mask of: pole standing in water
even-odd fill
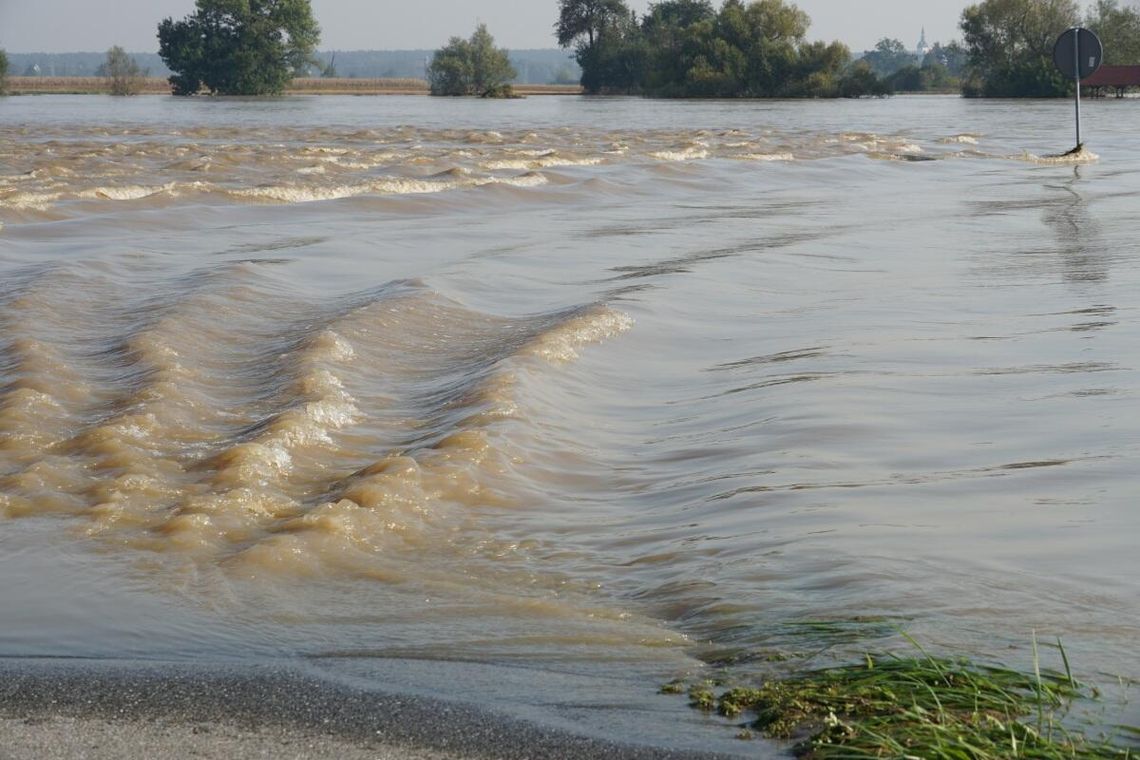
[[[1080,27],[1072,27],[1061,34],[1055,44],[1053,52],[1054,63],[1063,74],[1073,77],[1075,86],[1076,144],[1073,153],[1078,151],[1082,148],[1080,94],[1081,80],[1090,76],[1101,67],[1103,59],[1103,47],[1098,37],[1090,30]]]
[[[1075,89],[1076,147],[1079,151],[1082,145],[1081,134],[1080,90],[1080,35],[1078,30],[1074,36],[1073,49],[1074,53]]]

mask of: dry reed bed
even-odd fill
[[[289,86],[286,92],[310,94],[426,94],[430,91],[426,80],[411,78],[295,78]]]
[[[8,77],[8,91],[12,94],[109,94],[111,83],[110,79],[99,77],[59,77],[42,76],[38,77]],[[140,81],[140,93],[153,94],[170,93],[170,84],[163,78],[145,78]]]

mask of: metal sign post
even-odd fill
[[[1098,37],[1090,30],[1080,27],[1073,27],[1062,33],[1056,41],[1053,52],[1054,63],[1061,72],[1067,76],[1073,77],[1075,86],[1076,140],[1076,151],[1082,146],[1081,135],[1080,86],[1081,80],[1090,76],[1101,67],[1103,59],[1103,47]]]
[[[1073,44],[1074,58],[1074,69],[1077,73],[1075,80],[1075,111],[1076,133],[1076,145],[1078,148],[1082,145],[1081,134],[1080,91],[1080,35],[1079,31],[1075,36]]]

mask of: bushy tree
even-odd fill
[[[716,13],[710,2],[699,0],[666,0],[659,3],[651,3],[640,24],[644,73],[642,84],[646,91],[662,93],[688,79],[700,90],[719,90],[721,62],[717,60],[718,52],[712,44]]]
[[[469,89],[472,76],[472,64],[468,41],[458,37],[452,37],[446,45],[435,52],[426,72],[432,95],[451,95],[458,96],[470,94]]]
[[[968,57],[967,77],[963,84],[963,94],[970,96],[993,97],[1057,97],[1071,92],[1072,84],[1058,72],[1052,61],[1052,49],[1059,34],[1079,21],[1079,14],[1076,0],[986,0],[965,9],[960,24]]]
[[[145,74],[136,61],[120,46],[113,46],[108,52],[105,60],[96,71],[96,75],[110,79],[110,90],[112,95],[124,96],[137,94],[141,89]]]
[[[781,0],[759,0],[743,6],[744,38],[740,45],[748,60],[748,71],[745,94],[761,97],[784,96],[835,95],[830,89],[835,71],[812,71],[806,61],[814,57],[824,66],[837,64],[840,69],[847,62],[838,63],[832,55],[837,52],[848,54],[844,45],[836,48],[826,45],[821,48],[804,47],[810,18],[795,5],[785,3]],[[740,4],[729,0],[722,10],[722,16],[727,14]],[[817,73],[813,82],[805,81]],[[802,62],[800,52],[807,54]]]
[[[7,79],[9,66],[9,62],[6,53],[3,49],[0,49],[0,95],[6,94],[7,90]]]
[[[488,31],[485,24],[479,24],[469,40],[470,50],[472,58],[472,84],[474,92],[481,95],[500,93],[517,74],[510,62],[508,50],[495,47],[493,37]]]
[[[650,3],[648,11],[642,20],[642,25],[648,37],[653,38],[662,33],[671,43],[674,31],[685,29],[697,23],[715,19],[716,12],[710,0],[663,0],[662,2]]]
[[[876,45],[875,49],[864,54],[863,59],[877,76],[884,77],[890,75],[906,66],[914,65],[916,61],[916,55],[906,48],[902,42],[896,39],[883,38]]]
[[[159,54],[174,74],[169,80],[176,95],[193,95],[205,87],[216,95],[257,95],[280,94],[296,71],[303,70],[313,62],[313,53],[319,40],[319,27],[312,14],[309,0],[196,0],[197,12],[178,22],[168,17],[158,25]]]
[[[936,42],[924,58],[922,65],[927,66],[938,64],[946,68],[948,75],[952,78],[959,78],[965,71],[968,60],[967,50],[958,41],[953,41],[945,45]]]
[[[579,46],[587,49],[592,48],[604,39],[607,31],[623,20],[630,17],[630,11],[623,0],[559,0],[559,18],[555,25],[556,38],[561,47]]]
[[[898,70],[885,79],[891,90],[903,92],[947,92],[956,90],[960,88],[960,81],[952,75],[947,67],[940,63],[927,59],[922,66],[911,64]]]
[[[892,94],[893,90],[888,82],[879,78],[868,62],[860,60],[850,66],[838,83],[838,94],[844,98],[880,97]]]
[[[961,78],[966,66],[966,51],[957,41],[944,45],[936,42],[919,63],[912,62],[904,65],[882,79],[888,88],[894,91],[905,92],[948,92],[961,90]]]
[[[1108,64],[1140,64],[1140,12],[1131,7],[1121,8],[1116,0],[1098,0],[1088,13],[1085,22],[1086,26],[1097,34],[1104,46],[1104,62]]]
[[[581,83],[587,92],[636,93],[643,87],[646,70],[646,46],[634,12],[612,18],[592,47],[579,46],[577,59],[582,71]]]
[[[838,42],[827,43],[820,41],[799,44],[789,69],[792,78],[779,94],[797,97],[857,97],[888,94],[882,89],[882,84],[866,64],[849,67],[851,56],[848,46]]]
[[[509,82],[518,75],[510,63],[508,50],[495,48],[493,36],[488,32],[485,24],[480,24],[468,40],[452,37],[446,46],[436,51],[428,68],[428,78],[432,95],[464,95],[501,96],[510,94]]]
[[[589,92],[618,89],[627,91],[631,90],[631,71],[639,67],[639,56],[636,51],[640,42],[635,15],[622,0],[559,0],[559,17],[555,25],[555,35],[560,46],[566,48],[573,47],[582,72],[581,85]]]

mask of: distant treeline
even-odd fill
[[[321,51],[316,54],[317,61],[307,75],[319,76],[323,73],[339,77],[368,79],[383,78],[425,78],[425,66],[435,51],[421,50],[377,51],[364,50],[348,51]],[[104,51],[67,53],[8,53],[10,76],[43,76],[66,77],[100,76],[108,54]],[[578,82],[582,72],[573,57],[565,51],[554,48],[510,51],[510,60],[518,75],[513,82],[519,84],[572,84]],[[148,76],[165,78],[172,74],[157,53],[130,53],[131,57]]]
[[[860,59],[895,92],[957,92],[961,86],[961,79],[966,69],[968,54],[964,47],[956,41],[945,45],[937,42],[920,57],[917,51],[912,51],[897,39],[884,38],[878,42],[875,49],[865,52]]]
[[[898,40],[885,39],[856,61],[843,43],[808,41],[809,16],[788,0],[722,0],[718,9],[711,0],[659,0],[639,16],[622,0],[559,0],[559,16],[555,26],[559,44],[572,50],[583,71],[581,83],[587,92],[638,94],[657,97],[820,97],[880,95],[898,91],[960,91],[968,97],[1055,97],[1070,94],[1074,84],[1053,66],[1052,49],[1059,33],[1082,22],[1105,42],[1106,63],[1140,63],[1140,11],[1117,0],[1096,0],[1082,20],[1079,0],[982,0],[963,9],[960,25],[964,41],[911,52]]]

